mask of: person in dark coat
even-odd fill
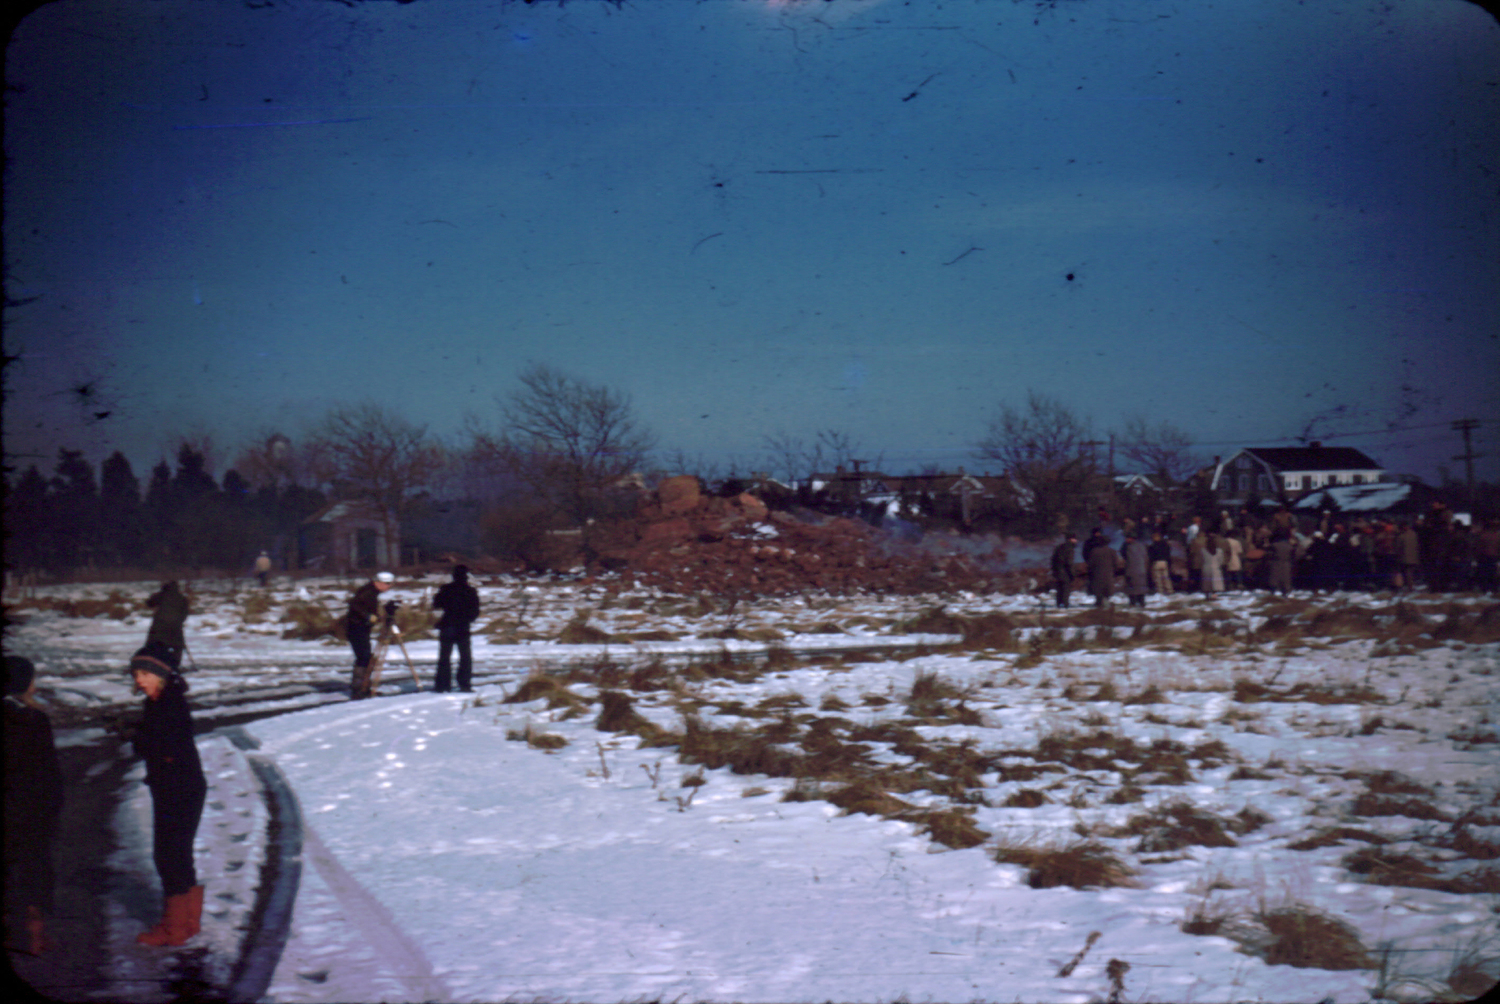
[[[187,684],[179,672],[164,659],[162,647],[148,644],[133,656],[130,665],[136,688],[145,694],[142,719],[134,740],[135,749],[145,762],[146,782],[152,797],[153,819],[153,858],[161,882],[164,899],[163,917],[154,927],[136,937],[139,943],[155,947],[180,945],[199,932],[204,890],[197,880],[193,856],[193,842],[202,815],[207,786],[194,737],[193,723],[186,698]]]
[[[1055,582],[1057,604],[1058,608],[1067,608],[1074,578],[1077,537],[1076,533],[1068,533],[1063,541],[1058,544],[1051,556],[1051,569]]]
[[[1101,607],[1106,606],[1114,588],[1115,575],[1124,563],[1115,550],[1110,547],[1100,531],[1096,529],[1093,534],[1098,538],[1098,543],[1089,542],[1094,546],[1086,548],[1086,561],[1089,573],[1090,591],[1095,597],[1096,606]]]
[[[163,583],[159,590],[147,598],[146,603],[154,612],[146,640],[146,645],[159,644],[168,650],[169,656],[164,656],[174,670],[179,667],[185,647],[184,625],[190,613],[190,604],[174,579]]]
[[[346,637],[352,650],[354,660],[350,696],[353,701],[370,697],[369,686],[370,661],[372,657],[371,636],[372,628],[380,619],[380,595],[394,584],[394,574],[382,571],[352,594],[345,619]]]
[[[454,567],[451,581],[438,590],[432,602],[433,608],[442,612],[438,626],[440,646],[434,688],[438,693],[452,690],[450,659],[453,648],[457,645],[459,656],[458,687],[461,692],[471,692],[472,655],[471,650],[470,629],[480,612],[478,592],[468,582],[468,568],[461,564]]]
[[[64,797],[64,787],[51,724],[47,714],[35,704],[35,668],[29,659],[6,655],[4,710],[4,842],[5,876],[4,896],[6,943],[35,955],[48,948],[45,932],[46,918],[53,912],[55,875],[53,853]]]
[[[1125,578],[1125,590],[1131,606],[1145,607],[1145,595],[1149,589],[1149,554],[1147,546],[1141,541],[1135,533],[1131,532],[1127,536],[1122,552]]]

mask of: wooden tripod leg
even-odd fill
[[[374,697],[378,684],[381,670],[387,654],[389,645],[389,637],[383,635],[371,660],[366,675],[365,692],[368,697]]]
[[[419,692],[421,688],[420,680],[414,665],[404,644],[404,640],[398,637],[397,639],[411,673],[414,684]]]

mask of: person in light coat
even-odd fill
[[[1223,565],[1226,554],[1221,537],[1214,533],[1207,533],[1205,537],[1201,560],[1201,589],[1204,594],[1211,596],[1224,590]]]
[[[1224,561],[1223,568],[1225,580],[1229,588],[1237,591],[1244,589],[1243,564],[1244,544],[1237,533],[1231,533],[1221,539],[1224,545]]]

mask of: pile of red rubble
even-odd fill
[[[989,591],[1002,585],[990,570],[1003,563],[1004,555],[939,554],[893,546],[884,533],[856,520],[825,517],[814,523],[784,512],[773,512],[750,493],[727,499],[702,494],[697,478],[685,475],[666,479],[656,491],[645,494],[633,516],[596,527],[590,536],[604,566],[618,569],[628,580],[678,593],[777,595],[812,590],[836,592],[868,591],[907,594],[960,590]]]

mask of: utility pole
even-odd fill
[[[1468,418],[1451,422],[1451,428],[1462,433],[1466,452],[1451,459],[1462,460],[1466,463],[1466,475],[1467,499],[1471,505],[1474,498],[1474,484],[1473,461],[1485,455],[1473,453],[1471,442],[1471,432],[1480,424],[1478,420]]]

